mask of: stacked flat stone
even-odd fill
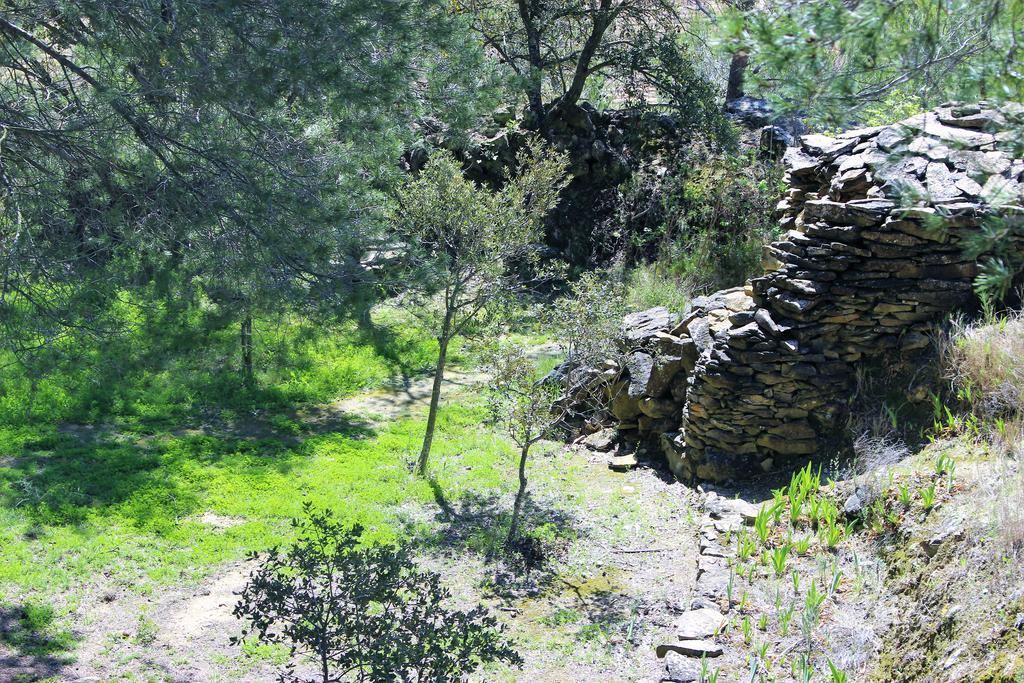
[[[949,104],[890,126],[851,131],[834,138],[809,134],[786,153],[788,191],[778,207],[784,237],[765,248],[765,273],[740,287],[695,300],[678,323],[670,319],[659,329],[644,328],[646,365],[627,359],[619,381],[610,385],[611,411],[622,423],[646,414],[645,436],[656,436],[677,477],[719,480],[743,476],[784,464],[785,459],[816,454],[839,434],[839,425],[854,389],[857,366],[868,361],[903,363],[928,344],[927,327],[949,312],[971,304],[978,263],[964,252],[963,237],[995,214],[1022,220],[1024,162],[1011,154],[1012,127],[1024,128],[1024,107],[980,105]],[[652,386],[648,367],[671,369],[657,373]],[[675,422],[675,429],[664,429],[666,420]]]

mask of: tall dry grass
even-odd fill
[[[944,365],[959,400],[977,419],[978,435],[985,443],[991,457],[991,469],[985,490],[989,499],[995,535],[1006,557],[1024,557],[1024,312],[1016,312],[990,321],[970,323],[962,319],[954,321],[951,332],[942,349]]]
[[[959,398],[981,418],[990,419],[1020,416],[1024,409],[1024,312],[1016,312],[985,323],[970,323],[961,318],[953,322],[953,327],[943,349],[944,360],[953,386]]]

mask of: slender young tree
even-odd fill
[[[452,339],[466,334],[487,318],[497,318],[523,283],[520,274],[536,263],[543,217],[556,205],[559,193],[565,183],[565,158],[535,142],[520,156],[519,173],[498,192],[479,187],[465,178],[457,161],[448,153],[437,151],[420,174],[399,191],[390,219],[395,235],[403,240],[409,269],[405,284],[410,312],[420,316],[435,333],[439,345],[426,428],[415,471],[425,476],[434,434],[448,352]]]
[[[528,489],[527,465],[532,447],[545,438],[549,438],[562,421],[562,416],[556,408],[563,388],[559,382],[543,382],[536,362],[520,347],[506,346],[495,351],[490,360],[492,376],[489,394],[489,403],[494,421],[501,426],[519,450],[518,467],[518,489],[514,500],[511,520],[506,539],[506,547],[511,547],[519,537],[522,512]]]

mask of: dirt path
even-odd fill
[[[340,418],[355,416],[362,422],[374,425],[409,416],[418,411],[425,411],[429,405],[433,383],[432,378],[420,378],[411,381],[397,382],[378,390],[342,399],[338,401],[301,412],[300,417],[307,423],[316,424],[325,422],[329,424]],[[455,399],[486,382],[488,376],[483,372],[448,369],[442,383],[442,396],[444,400]]]
[[[556,467],[586,461],[576,473],[575,484],[589,501],[577,512],[579,541],[572,546],[561,568],[560,589],[521,603],[522,617],[512,623],[513,632],[532,634],[557,643],[523,652],[526,664],[515,680],[542,683],[642,683],[662,681],[663,664],[653,656],[655,647],[670,634],[676,617],[691,606],[697,574],[697,524],[692,511],[696,493],[673,479],[666,469],[654,462],[624,473],[608,469],[608,455],[570,448],[552,463]],[[575,623],[559,624],[570,615],[577,617]]]

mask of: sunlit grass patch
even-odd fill
[[[369,438],[352,438],[344,433],[316,435],[295,446],[278,441],[196,436],[164,436],[142,444],[103,441],[84,446],[42,430],[34,437],[23,430],[0,435],[11,454],[7,466],[0,468],[0,519],[4,541],[0,547],[0,582],[27,591],[66,590],[98,573],[107,573],[139,590],[147,583],[161,584],[201,576],[207,568],[283,541],[289,533],[288,521],[300,514],[303,500],[332,509],[344,520],[366,526],[367,540],[392,541],[423,533],[436,497],[429,481],[411,475],[409,464],[422,435],[422,419],[411,418],[391,423]],[[455,501],[472,492],[502,494],[509,489],[510,452],[505,444],[480,426],[486,416],[482,406],[453,405],[442,411],[435,476],[445,496]],[[238,520],[227,528],[214,528],[200,521],[204,512]]]
[[[0,425],[71,423],[98,424],[112,421],[142,433],[202,417],[232,421],[259,411],[285,411],[303,403],[322,403],[380,386],[396,378],[418,375],[431,369],[438,344],[411,316],[395,308],[382,307],[375,315],[373,328],[350,323],[317,324],[292,316],[254,320],[254,351],[255,386],[246,385],[241,371],[237,328],[225,324],[216,313],[201,307],[189,312],[157,309],[146,316],[136,316],[134,309],[120,312],[125,333],[99,342],[91,338],[67,338],[53,351],[58,361],[45,363],[32,371],[33,381],[21,361],[8,354],[0,355]],[[455,364],[465,358],[460,344],[449,351]]]

